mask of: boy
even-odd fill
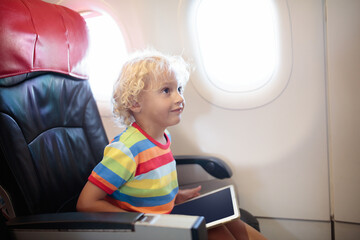
[[[151,213],[170,213],[176,201],[178,203],[199,195],[200,187],[185,191],[178,191],[178,187],[175,162],[170,149],[170,138],[165,129],[178,123],[185,105],[183,94],[183,89],[189,78],[189,68],[182,58],[166,56],[154,51],[147,51],[133,56],[124,66],[120,76],[114,87],[113,102],[114,113],[120,124],[128,127],[125,131],[114,138],[112,142],[105,148],[103,160],[99,163],[91,174],[79,198],[77,208],[81,211],[133,211]]]
[[[105,148],[103,160],[95,167],[78,199],[77,210],[82,211],[118,212],[125,211],[130,211],[161,214],[171,212],[175,204],[183,202],[198,195],[201,187],[185,190],[179,190],[177,181],[176,166],[170,147],[170,136],[166,130],[168,127],[179,123],[185,104],[183,93],[184,88],[189,78],[189,67],[181,57],[167,56],[155,51],[145,51],[134,56],[124,64],[119,79],[115,84],[113,96],[113,110],[115,116],[121,124],[127,127],[121,134],[115,137],[109,145]],[[236,232],[243,229],[244,236],[248,237],[247,226],[239,220],[233,225],[219,227],[209,231],[209,238],[221,233],[221,239],[226,239],[225,235],[232,232],[231,227]]]

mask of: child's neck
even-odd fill
[[[164,145],[167,143],[167,140],[164,134],[165,130],[164,128],[158,128],[151,126],[146,126],[146,124],[141,124],[143,123],[136,122],[137,125],[150,136],[155,140],[160,143]]]

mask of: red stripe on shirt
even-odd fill
[[[98,175],[94,172],[91,172],[93,173],[89,176],[88,180],[92,183],[97,186],[108,194],[112,194],[114,191],[115,190],[107,186],[102,182],[94,176],[92,175]]]
[[[171,152],[168,152],[168,153],[156,157],[143,163],[139,163],[139,164],[137,167],[135,175],[136,176],[149,172],[153,170],[169,163],[173,161],[174,160],[173,156]]]

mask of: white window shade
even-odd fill
[[[186,49],[187,57],[194,60],[196,69],[191,79],[197,91],[205,100],[219,107],[230,109],[246,109],[259,107],[272,101],[280,95],[286,87],[291,74],[292,66],[292,53],[291,24],[286,0],[227,0],[221,1],[209,0],[187,2],[182,5],[186,13],[180,16],[185,24],[183,38]]]
[[[94,96],[97,101],[110,101],[112,96],[113,86],[119,75],[122,65],[128,54],[124,38],[120,29],[116,23],[109,15],[102,14],[98,14],[93,17],[85,18],[89,31],[90,44],[89,55],[89,67],[90,75],[89,80]]]

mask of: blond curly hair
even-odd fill
[[[124,64],[121,71],[120,76],[114,85],[113,98],[112,97],[113,113],[118,124],[123,127],[131,125],[135,120],[130,109],[134,104],[139,101],[139,97],[142,91],[148,86],[160,79],[165,75],[174,75],[180,87],[184,88],[189,79],[190,71],[189,65],[184,60],[181,56],[174,56],[166,55],[152,49],[147,49],[143,51],[133,53],[130,57]]]

